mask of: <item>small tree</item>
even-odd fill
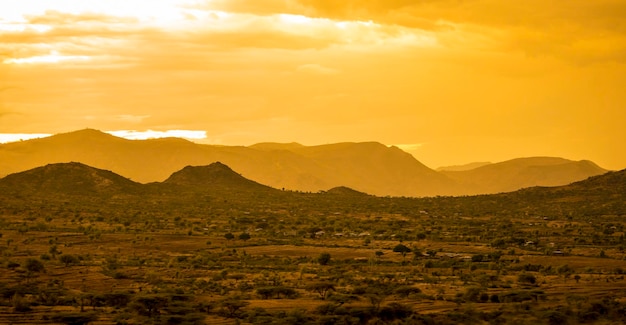
[[[536,282],[536,278],[534,275],[526,273],[523,273],[518,275],[518,282],[520,283],[535,284]]]
[[[97,315],[92,313],[60,313],[52,316],[51,319],[52,321],[65,324],[72,325],[79,325],[88,324],[98,319]]]
[[[406,254],[412,251],[411,250],[409,247],[408,247],[402,244],[399,244],[393,248],[393,252],[400,253],[401,253],[403,258],[403,262],[404,264]]]
[[[250,304],[246,301],[244,301],[238,297],[229,297],[220,301],[219,305],[221,306],[224,312],[225,316],[231,318],[235,318],[241,309]]]
[[[54,260],[57,257],[55,256],[61,254],[61,253],[58,249],[57,245],[52,245],[51,247],[50,245],[49,251],[48,251]]]
[[[238,237],[241,241],[242,240],[246,241],[250,239],[252,237],[249,234],[244,232],[245,233],[241,233]]]
[[[65,264],[66,268],[67,267],[70,265],[77,264],[79,263],[79,259],[75,256],[70,254],[64,254],[59,257],[59,261],[60,261]]]
[[[230,241],[231,240],[235,238],[235,237],[232,233],[228,232],[230,233],[226,233],[224,236],[224,238]]]
[[[133,309],[134,309],[141,315],[152,317],[159,314],[159,310],[168,305],[168,301],[169,301],[167,297],[159,295],[143,295],[135,298],[132,304]]]
[[[319,283],[314,283],[307,286],[307,290],[315,292],[319,294],[321,299],[325,300],[330,292],[335,290],[335,286],[331,283],[327,282],[317,282]]]
[[[27,276],[28,278],[33,277],[35,273],[38,273],[45,272],[45,268],[43,263],[40,260],[32,258],[29,258],[26,262],[25,267],[27,272]]]
[[[472,256],[471,259],[472,262],[482,262],[484,259],[484,255],[480,254],[476,254]]]
[[[331,258],[331,255],[328,253],[321,253],[317,260],[320,265],[326,265],[330,262]]]

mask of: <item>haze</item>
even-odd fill
[[[404,149],[430,167],[480,161],[497,161],[526,156],[553,156],[592,160],[607,169],[626,168],[626,153],[620,149],[626,136],[626,26],[624,15],[626,4],[623,0],[549,2],[534,0],[519,2],[489,0],[435,1],[379,0],[345,1],[300,0],[126,1],[18,1],[0,1],[0,141],[88,128],[110,131],[131,138],[140,134],[188,137],[199,143],[247,145],[259,142],[298,142],[309,145],[350,141],[377,141]]]

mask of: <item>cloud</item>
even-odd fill
[[[623,12],[626,12],[626,2],[619,0],[600,0],[596,1],[574,0],[566,3],[535,0],[516,2],[493,0],[468,0],[464,1],[448,0],[415,1],[409,0],[357,0],[337,1],[315,0],[298,0],[297,2],[308,10],[310,16],[346,20],[372,21],[387,25],[396,25],[439,32],[448,40],[447,45],[454,48],[468,45],[464,41],[469,35],[476,40],[482,39],[484,50],[495,50],[505,52],[513,50],[522,52],[531,56],[553,56],[570,62],[583,63],[603,61],[613,61],[626,62],[626,26],[623,22]],[[453,34],[465,35],[455,38]]]
[[[24,58],[15,58],[5,59],[2,63],[9,64],[44,64],[51,63],[72,62],[76,62],[87,61],[91,59],[87,56],[63,55],[56,51],[51,51],[48,55],[44,55],[28,57]]]
[[[0,133],[0,143],[7,143],[27,140],[41,138],[51,136],[51,134],[43,134],[23,133]]]
[[[485,145],[480,154],[492,149],[511,152],[525,143],[519,139],[548,137],[543,147],[562,148],[561,142],[585,136],[600,140],[571,144],[570,148],[597,148],[609,142],[606,138],[624,139],[624,85],[626,81],[626,26],[623,22],[624,0],[548,2],[536,0],[521,3],[496,0],[358,0],[334,1],[312,0],[266,0],[156,1],[142,8],[137,0],[118,7],[122,0],[110,2],[68,0],[47,3],[51,11],[35,0],[24,0],[0,4],[0,78],[21,90],[1,93],[0,112],[20,112],[2,116],[3,133],[58,132],[87,127],[109,130],[124,128],[162,130],[209,130],[225,143],[250,143],[264,141],[299,141],[305,143],[376,140],[384,143],[427,144],[419,150],[420,154],[451,156],[450,150],[436,148],[456,146],[455,152],[467,153],[454,159],[498,159],[476,155],[475,146]],[[512,142],[484,140],[489,137],[516,139]],[[19,9],[23,3],[31,6],[24,16]]]
[[[28,24],[49,25],[53,26],[66,25],[74,25],[83,23],[92,24],[97,24],[101,25],[105,24],[109,26],[118,24],[122,25],[133,24],[140,22],[137,18],[131,17],[122,17],[100,13],[86,12],[80,14],[63,12],[55,10],[46,10],[43,15],[25,15]]]

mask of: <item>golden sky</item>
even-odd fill
[[[350,141],[376,141],[400,146],[430,167],[481,161],[500,161],[517,157],[542,155],[591,160],[610,170],[626,168],[626,21],[626,0],[513,1],[489,0],[219,0],[192,1],[180,0],[146,1],[22,0],[0,2],[0,134],[45,134],[67,132],[88,127],[105,131],[150,130],[168,135],[187,135],[201,143],[247,145],[259,142],[298,142],[309,145]]]

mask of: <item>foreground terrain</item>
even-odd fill
[[[464,197],[410,198],[378,198],[341,187],[318,193],[279,191],[247,180],[222,164],[182,169],[162,183],[141,185],[114,174],[76,163],[51,165],[0,179],[0,323],[99,324],[421,324],[494,323],[535,324],[626,323],[625,238],[626,171],[614,172],[562,187],[528,189],[500,195]]]

